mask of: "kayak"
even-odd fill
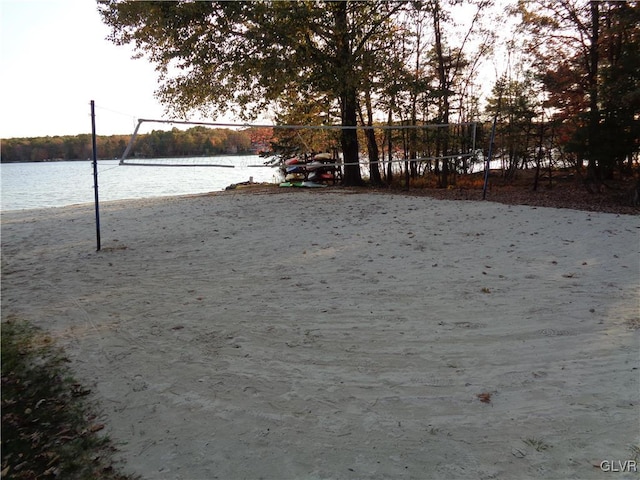
[[[298,173],[290,173],[285,176],[285,181],[300,181],[304,180],[304,174]]]
[[[318,183],[311,181],[304,181],[303,183],[302,181],[301,187],[312,188],[316,188],[321,187],[319,188],[326,187],[327,187],[327,185]]]
[[[310,188],[319,188],[327,187],[327,185],[322,184],[310,181],[295,182],[291,182],[287,181],[288,182],[283,182],[279,184],[279,187],[287,187]]]
[[[324,165],[324,164],[318,161],[315,160],[308,164],[307,165],[307,170],[312,171],[322,168]]]

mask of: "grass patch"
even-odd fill
[[[68,361],[62,350],[56,347],[51,338],[26,322],[12,319],[2,323],[1,350],[2,459],[1,478],[24,479],[62,478],[76,480],[92,479],[115,480],[131,480],[135,477],[122,475],[114,468],[112,457],[115,450],[110,444],[109,439],[99,433],[104,427],[91,412],[91,406],[86,397],[90,392],[72,379],[67,365]]]
[[[535,450],[539,452],[547,450],[552,447],[551,446],[551,445],[545,443],[542,439],[532,438],[528,438],[522,441],[529,446],[534,448]]]

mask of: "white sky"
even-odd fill
[[[117,46],[105,39],[110,31],[101,21],[95,0],[0,0],[0,138],[72,135],[91,132],[90,101],[96,102],[96,131],[98,135],[131,134],[138,118],[165,119],[164,108],[153,96],[158,86],[158,75],[151,64],[143,59],[133,60],[130,46]],[[207,121],[233,121],[228,116]],[[153,128],[163,128],[156,123]]]
[[[0,138],[70,135],[91,132],[90,101],[94,99],[96,106],[96,130],[99,135],[132,133],[136,118],[163,118],[164,109],[154,98],[158,76],[152,65],[143,60],[131,60],[132,49],[125,46],[119,47],[105,39],[109,31],[101,20],[94,0],[0,0]]]

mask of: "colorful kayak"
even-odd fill
[[[307,165],[307,170],[312,171],[316,170],[323,167],[323,163],[315,160],[308,164]]]
[[[326,181],[330,180],[334,180],[334,176],[332,173],[326,172],[315,171],[308,175],[308,180],[318,182]]]
[[[304,181],[301,186],[303,187],[310,188],[316,188],[321,187],[319,188],[327,187],[327,185],[318,183],[311,181]]]
[[[290,173],[285,176],[285,181],[302,181],[305,179],[304,174],[298,173]]]
[[[279,187],[287,187],[310,188],[327,187],[327,185],[321,184],[314,182],[309,181],[295,182],[290,182],[286,181],[288,182],[283,182],[279,184]]]
[[[321,154],[316,154],[313,158],[313,160],[322,161],[332,160],[332,155],[329,153],[319,153]]]

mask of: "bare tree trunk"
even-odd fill
[[[350,127],[357,127],[357,90],[354,84],[353,64],[349,41],[349,35],[347,19],[347,2],[335,2],[334,7],[334,16],[336,35],[338,80],[341,84],[340,101],[342,126]],[[359,186],[363,184],[359,164],[359,153],[357,133],[356,128],[349,128],[341,130],[341,145],[344,157],[344,167],[343,183],[348,186]]]
[[[600,117],[598,103],[598,71],[599,55],[598,51],[599,33],[599,2],[596,0],[590,0],[591,22],[591,36],[590,41],[588,75],[590,104],[588,134],[588,140],[589,144],[588,151],[589,153],[587,171],[587,182],[599,184],[602,180],[601,171],[601,166],[598,161],[597,146]]]
[[[539,140],[537,157],[536,158],[536,171],[534,181],[533,190],[537,191],[539,180],[541,166],[541,162],[543,157],[543,151],[544,129],[544,115],[543,113],[541,120]]]
[[[417,126],[417,102],[418,94],[416,85],[419,73],[420,61],[420,35],[418,35],[416,41],[417,41],[416,50],[415,81],[411,93],[411,116],[410,123],[412,127]],[[415,160],[417,157],[416,144],[417,146],[417,130],[414,127],[410,131],[410,138],[409,142],[410,174],[410,178],[417,178],[417,163]]]
[[[439,88],[441,96],[440,110],[439,115],[441,123],[449,124],[449,99],[447,75],[442,43],[442,34],[440,24],[440,4],[439,0],[434,0],[433,5],[433,17],[435,40],[435,49],[437,60],[437,68],[439,84]],[[442,162],[442,169],[440,179],[440,187],[447,188],[449,181],[449,160],[443,157]],[[448,128],[447,126],[441,144],[442,148],[441,153],[447,156],[448,146]]]
[[[393,146],[392,131],[390,128],[387,132],[388,155],[387,176],[387,184],[391,185],[393,178],[393,167],[392,169],[393,161]],[[393,98],[392,102],[389,108],[387,124],[391,127],[393,116],[392,112],[393,108]]]
[[[376,186],[382,185],[382,180],[379,168],[379,151],[376,140],[374,128],[369,128],[365,130],[365,134],[367,139],[367,145],[369,160],[370,173],[371,177],[370,179],[372,184]],[[369,127],[373,127],[373,112],[370,89],[366,87],[365,92],[365,99],[367,114],[367,118],[366,125]],[[366,122],[362,121],[363,125]]]

